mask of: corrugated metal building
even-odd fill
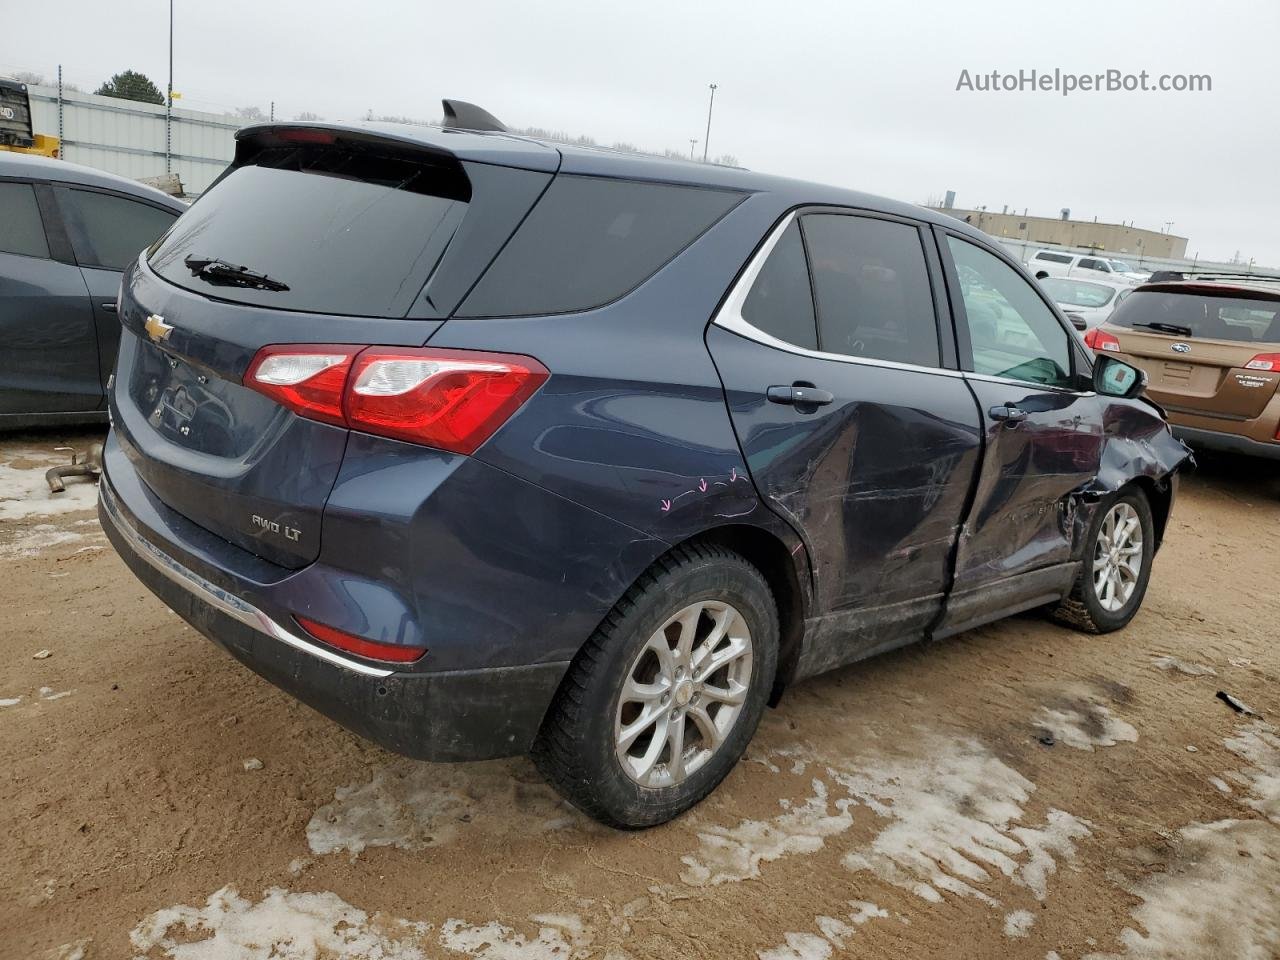
[[[166,174],[166,127],[164,106],[77,92],[63,92],[60,123],[57,87],[29,86],[34,132],[61,137],[63,159],[135,179]],[[217,177],[234,156],[234,132],[246,122],[236,117],[174,108],[172,112],[171,141],[171,170],[179,175],[187,194],[199,194]]]

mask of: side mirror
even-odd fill
[[[1096,355],[1093,371],[1093,383],[1095,391],[1100,395],[1124,398],[1132,398],[1141,394],[1147,385],[1147,376],[1143,371],[1121,360],[1103,355]]]
[[[1085,319],[1078,314],[1066,313],[1065,316],[1071,324],[1077,331],[1084,332],[1088,330],[1088,325]]]

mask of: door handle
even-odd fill
[[[831,392],[808,385],[796,385],[788,386],[776,385],[767,387],[767,396],[768,400],[775,403],[802,406],[818,406],[827,405],[833,402],[834,396]]]
[[[102,309],[108,312],[113,313],[117,312],[117,304],[113,301],[111,302],[104,302],[100,305]]]
[[[1026,420],[1028,416],[1027,412],[1012,404],[1005,404],[991,407],[989,411],[989,415],[992,420],[1005,422],[1011,424],[1021,422]]]

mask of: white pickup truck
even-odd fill
[[[1095,254],[1074,254],[1069,252],[1043,249],[1038,251],[1023,264],[1038,279],[1049,277],[1091,279],[1104,279],[1115,282],[1135,284],[1146,280],[1149,275],[1134,270],[1125,262],[1108,258]]]

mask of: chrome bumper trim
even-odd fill
[[[255,607],[185,567],[142,536],[123,516],[107,479],[104,475],[99,481],[99,498],[105,515],[140,557],[164,576],[215,608],[263,634],[327,662],[363,675],[380,678],[390,676],[392,670],[372,666],[350,659],[296,636]]]

